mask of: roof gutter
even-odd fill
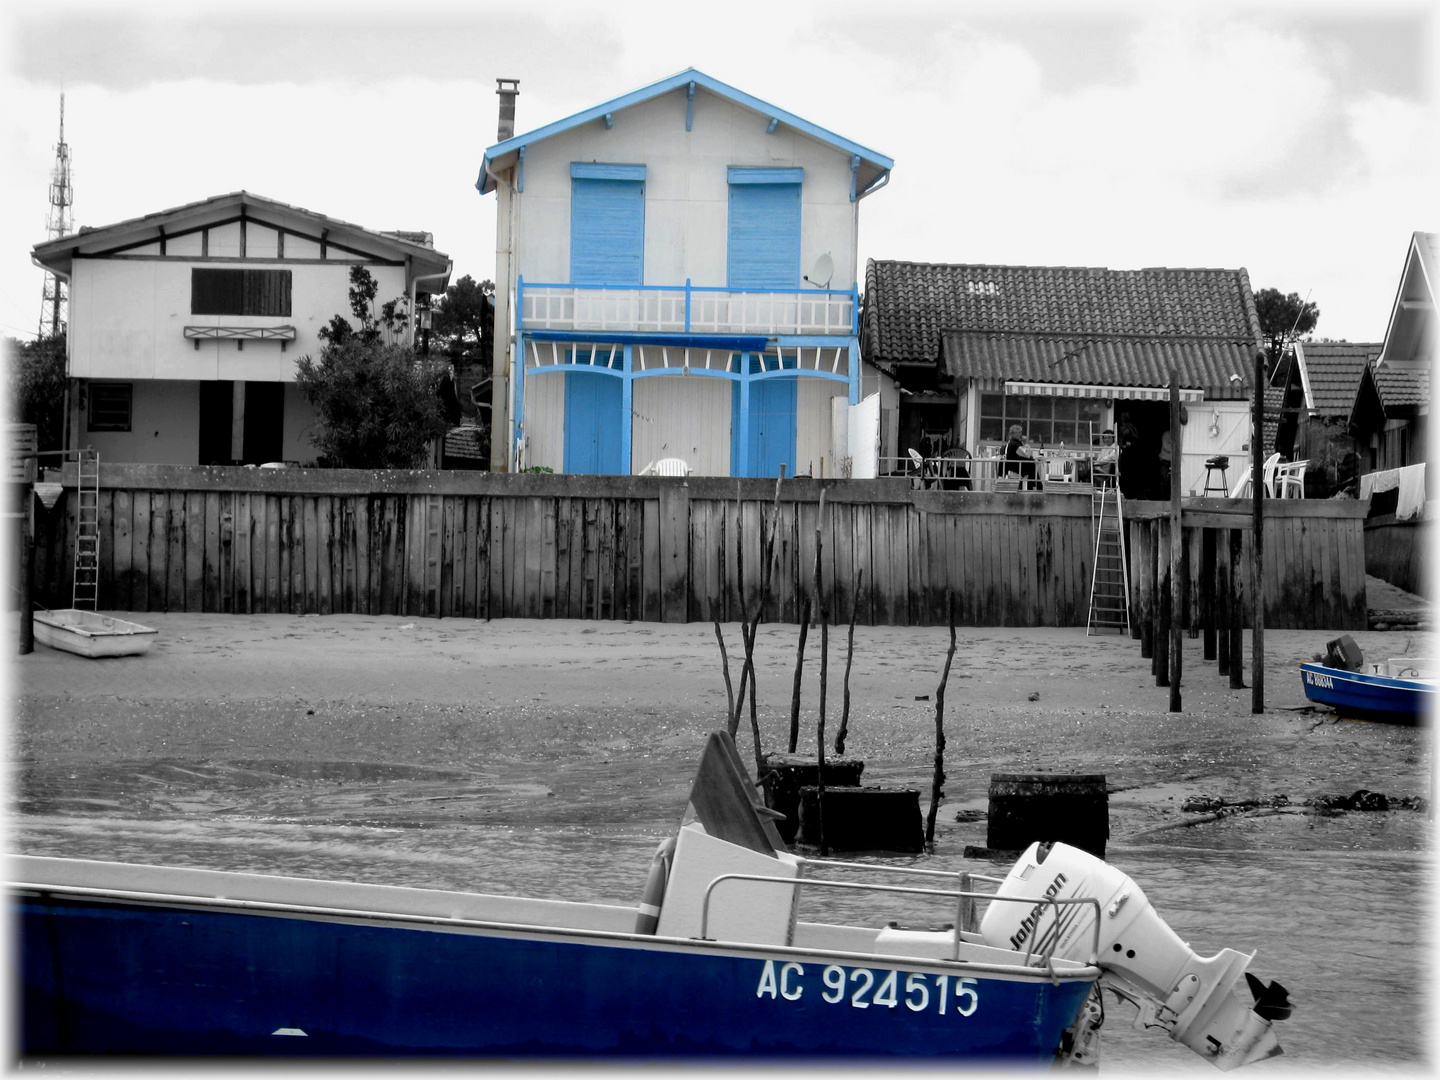
[[[891,170],[887,169],[880,173],[867,185],[856,193],[855,202],[887,185],[891,174]]]

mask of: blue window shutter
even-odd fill
[[[742,182],[730,184],[727,284],[732,289],[799,289],[800,280],[801,185],[792,183],[759,183]]]
[[[583,284],[643,285],[644,207],[644,183],[638,180],[573,177],[572,183],[571,230],[571,283]]]

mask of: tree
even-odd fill
[[[1265,288],[1257,291],[1254,298],[1267,353],[1267,372],[1272,375],[1280,362],[1296,341],[1310,333],[1317,324],[1320,312],[1316,303],[1303,301],[1297,293],[1282,294],[1278,289]]]
[[[488,280],[477,283],[467,274],[450,286],[433,310],[432,333],[437,349],[453,359],[466,359],[475,367],[483,366],[483,374],[488,374],[493,344],[494,300],[494,283]]]
[[[25,342],[7,338],[6,350],[10,360],[9,375],[11,383],[10,417],[15,422],[36,424],[38,448],[42,450],[62,449],[66,376],[66,340],[64,334]]]
[[[443,436],[448,426],[441,398],[442,385],[448,377],[447,365],[418,356],[410,345],[397,340],[406,318],[403,297],[387,303],[375,315],[376,282],[362,265],[350,269],[350,304],[358,329],[340,314],[318,333],[324,343],[318,362],[307,355],[297,361],[296,385],[317,412],[318,426],[311,440],[320,452],[322,463],[331,467],[375,469],[416,468],[424,462],[432,440]]]

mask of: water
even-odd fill
[[[459,796],[434,770],[323,769],[286,780],[259,763],[230,772],[223,791],[204,767],[191,769],[192,786],[173,786],[181,766],[153,765],[116,772],[28,774],[21,785],[23,812],[11,820],[15,849],[27,853],[590,900],[632,902],[638,898],[653,849],[673,828],[674,820],[614,820],[612,792],[596,793],[588,814],[581,795],[543,821],[554,801],[529,781],[494,794],[512,808],[497,821],[445,818]],[[1250,1068],[1253,1076],[1281,1069],[1417,1069],[1428,1053],[1428,857],[1412,853],[1237,850],[1111,845],[1109,860],[1137,880],[1163,918],[1202,956],[1223,947],[1259,951],[1251,970],[1287,986],[1296,1009],[1279,1027],[1285,1057]],[[1157,1033],[1132,1030],[1133,1009],[1107,997],[1108,1018],[1103,1041],[1105,1070],[1213,1074],[1211,1067]],[[953,918],[944,905],[921,899],[860,900],[855,894],[809,890],[801,917],[873,923],[894,917],[912,926]],[[963,866],[958,842],[932,857],[865,860],[954,870]],[[1003,873],[1003,864],[970,865],[977,872]]]

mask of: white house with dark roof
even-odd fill
[[[1365,370],[1382,351],[1379,343],[1297,341],[1292,359],[1274,390],[1284,406],[1273,421],[1266,417],[1267,439],[1273,435],[1273,448],[1287,460],[1307,461],[1304,483],[1307,497],[1327,498],[1340,491],[1356,492],[1360,465],[1355,439],[1349,425],[1354,402]],[[1267,401],[1272,391],[1267,387]]]
[[[1429,418],[1436,388],[1431,374],[1436,357],[1436,274],[1440,267],[1437,251],[1440,241],[1434,233],[1417,232],[1412,235],[1380,354],[1363,374],[1355,396],[1350,422],[1360,446],[1362,474],[1419,465],[1427,460]]]
[[[1129,474],[1134,481],[1157,460],[1161,437],[1169,426],[1169,378],[1175,372],[1187,414],[1181,475],[1184,491],[1200,491],[1206,481],[1205,459],[1228,454],[1235,480],[1248,452],[1254,359],[1263,339],[1246,270],[1156,268],[1128,271],[1093,268],[939,264],[871,260],[867,265],[861,346],[866,361],[896,378],[896,397],[882,400],[885,457],[945,440],[976,455],[1003,442],[1010,426],[1017,423],[1036,443],[1090,446],[1096,435],[1129,419],[1140,433]]]
[[[497,194],[495,425],[510,437],[493,441],[495,468],[546,468],[565,473],[639,474],[663,459],[681,459],[690,473],[745,476],[873,470],[874,436],[864,438],[864,417],[878,414],[878,400],[863,408],[858,338],[857,243],[859,203],[888,180],[892,160],[692,68],[516,137],[505,125],[514,112],[516,85],[501,79],[501,140],[486,149],[476,188]]]
[[[241,190],[42,243],[33,248],[33,261],[69,282],[70,317],[67,341],[69,380],[68,448],[95,447],[103,461],[172,464],[223,464],[313,460],[316,451],[307,438],[314,414],[295,386],[295,360],[323,346],[317,334],[337,314],[349,315],[349,270],[355,264],[366,266],[378,283],[377,304],[402,295],[413,302],[417,294],[444,292],[451,268],[446,255],[433,249],[429,234],[377,232]]]

